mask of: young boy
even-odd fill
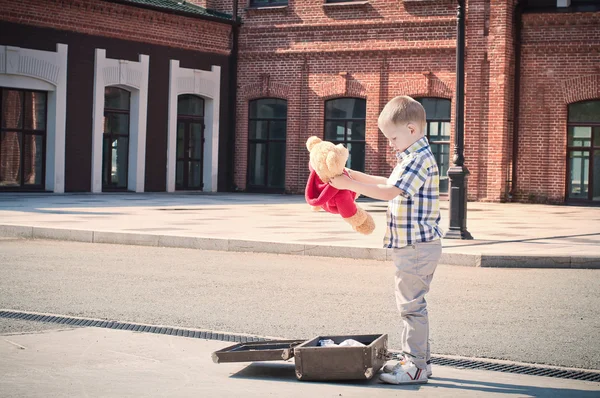
[[[380,378],[384,382],[394,384],[426,383],[431,375],[428,317],[425,296],[428,291],[435,270],[441,255],[441,238],[443,234],[439,226],[439,173],[437,165],[424,132],[426,125],[425,110],[421,104],[408,96],[400,96],[391,100],[384,108],[378,119],[378,126],[388,140],[390,146],[396,153],[398,162],[389,178],[374,176],[348,169],[350,177],[344,176],[336,177],[330,182],[335,188],[351,190],[375,199],[388,200],[387,225],[384,247],[393,249],[393,257],[396,268],[395,285],[396,302],[404,325],[401,339],[403,356],[397,364],[385,366]]]

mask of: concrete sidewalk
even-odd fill
[[[301,382],[296,380],[293,361],[221,364],[217,365],[212,362],[211,353],[234,343],[108,329],[88,328],[65,329],[23,334],[0,335],[0,396],[5,397],[140,397],[263,397],[267,396],[288,397],[390,397],[405,393],[422,397],[530,396],[541,397],[597,397],[600,393],[600,383],[477,370],[464,370],[443,366],[433,366],[434,377],[428,384],[419,386],[397,386],[381,384],[376,379],[368,382]]]
[[[360,204],[373,215],[377,226],[373,235],[363,236],[353,231],[339,216],[310,210],[301,196],[242,194],[207,194],[125,193],[121,194],[1,194],[0,199],[0,236],[69,240],[89,242],[196,248],[211,250],[265,252],[385,260],[390,258],[390,252],[382,248],[382,238],[384,234],[386,203],[361,199]],[[590,268],[600,268],[600,207],[483,203],[468,203],[468,228],[476,240],[469,241],[444,240],[443,263],[471,266]],[[442,202],[442,227],[448,228],[448,202]]]

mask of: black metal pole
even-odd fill
[[[448,171],[448,176],[450,181],[449,210],[449,229],[445,237],[449,239],[473,239],[466,226],[467,214],[467,183],[469,172],[464,165],[464,81],[465,29],[465,0],[458,0],[457,17],[456,81],[455,138],[453,164]]]
[[[235,149],[237,121],[236,115],[237,109],[237,73],[239,50],[238,46],[240,25],[238,18],[238,0],[234,0],[232,12],[232,48],[230,57],[229,70],[229,117],[230,129],[228,145],[229,167],[228,179],[229,187],[228,191],[237,191],[234,175],[235,171]]]

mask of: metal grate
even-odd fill
[[[81,327],[95,327],[166,335],[241,343],[266,341],[264,337],[196,330],[192,329],[158,326],[105,320],[41,314],[7,310],[2,310],[0,314],[0,318],[45,322]],[[463,369],[485,370],[539,376],[596,382],[600,382],[600,372],[570,370],[548,367],[498,363],[481,360],[447,358],[433,355],[431,360],[432,364]],[[400,352],[392,352],[394,359],[399,360]]]
[[[596,382],[600,382],[600,372],[584,371],[561,369],[551,367],[515,364],[507,364],[481,360],[474,359],[452,358],[443,357],[432,355],[431,363],[435,365],[452,367],[460,369],[486,370],[528,375],[588,381]],[[398,360],[401,353],[393,352],[393,359]]]

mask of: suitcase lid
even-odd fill
[[[217,351],[212,354],[212,358],[214,363],[237,362],[273,361],[274,360],[288,360],[294,356],[294,348],[307,340],[272,340],[268,341],[241,343],[233,345]]]

